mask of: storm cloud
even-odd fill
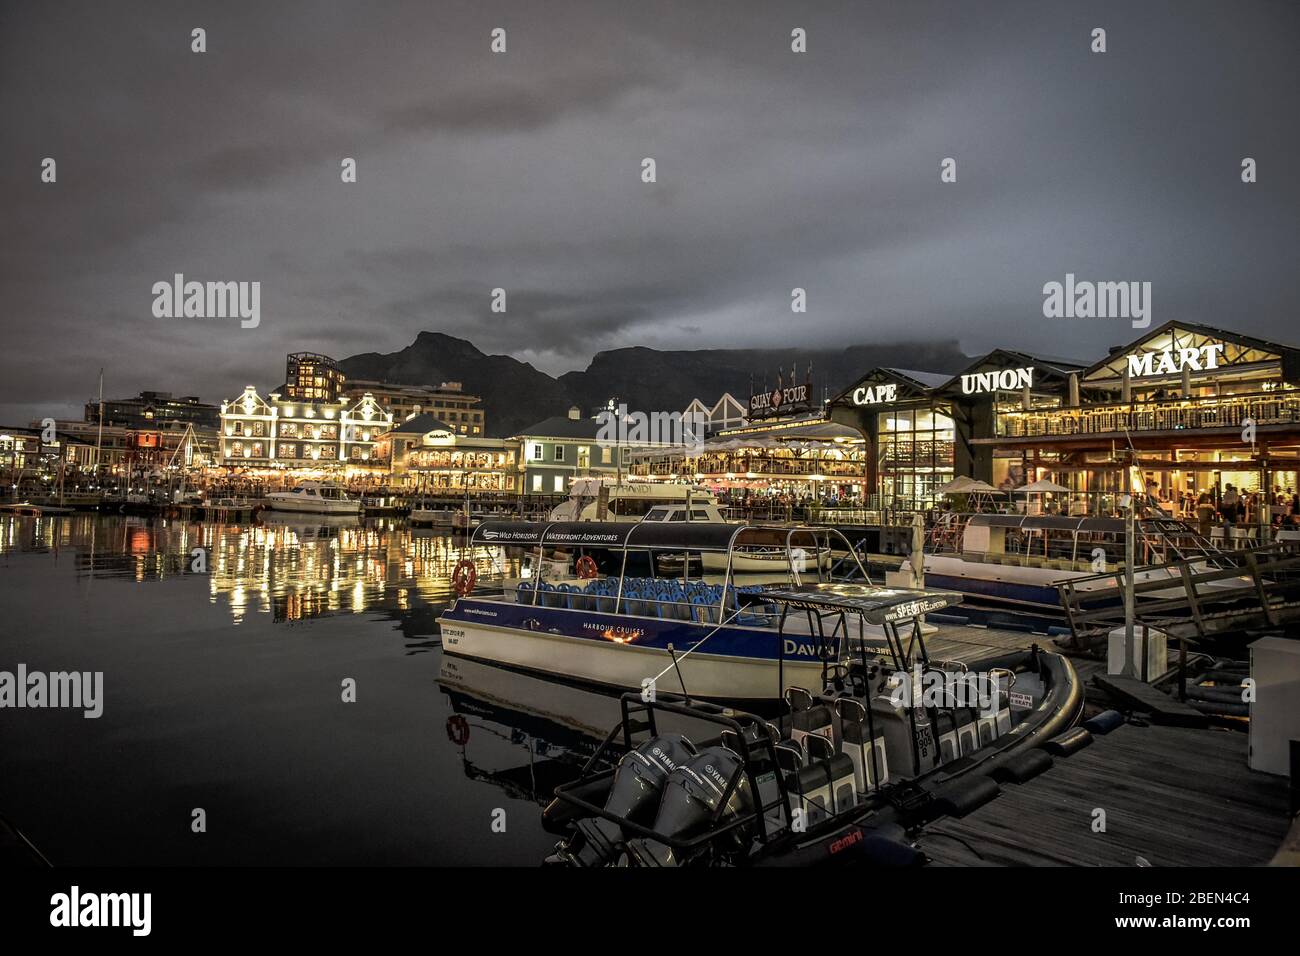
[[[1151,281],[1153,322],[1182,318],[1295,343],[1297,231],[1296,49],[1300,49],[1300,7],[1290,3],[1196,3],[552,2],[374,2],[362,3],[4,3],[0,8],[3,357],[0,361],[0,425],[78,413],[103,366],[110,394],[159,388],[215,400],[279,380],[286,351],[397,351],[425,328],[468,338],[485,351],[512,354],[552,373],[583,367],[598,349],[635,345],[671,348],[848,344],[955,338],[972,354],[1001,345],[1087,359],[1137,335],[1125,320],[1044,320],[1042,285],[1065,278]],[[151,286],[178,273],[197,280],[262,282],[262,324],[255,330],[224,320],[154,318]],[[791,288],[807,289],[809,312],[791,315]],[[1241,182],[1242,158],[1258,160],[1259,182]],[[342,158],[357,159],[358,182],[340,182]],[[489,51],[493,28],[507,29],[507,53]],[[494,287],[509,293],[505,315],[489,311]],[[807,30],[808,53],[790,52],[793,28]],[[642,158],[656,159],[658,182],[640,182]],[[43,158],[57,160],[57,183],[40,182]],[[1106,28],[1107,52],[1090,51],[1092,28]],[[939,181],[943,158],[957,160],[957,182]],[[207,52],[190,52],[193,28],[206,30]]]

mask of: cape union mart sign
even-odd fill
[[[1033,386],[1033,367],[1020,368],[988,371],[965,374],[961,376],[962,393],[968,395],[1001,391],[1012,391]]]
[[[879,384],[872,386],[860,386],[852,392],[852,403],[857,406],[891,404],[897,400],[898,386],[894,384]]]
[[[1188,347],[1130,354],[1127,358],[1129,377],[1146,377],[1177,374],[1184,369],[1191,371],[1216,370],[1225,347],[1223,343],[1215,343],[1197,347]]]

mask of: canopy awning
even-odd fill
[[[735,545],[779,547],[800,547],[817,544],[819,535],[829,535],[829,529],[753,526],[716,522],[598,522],[594,521],[558,522],[486,521],[474,530],[471,544],[529,547],[645,548],[658,550],[727,552]]]
[[[781,603],[794,608],[821,611],[845,610],[863,614],[869,624],[883,624],[909,620],[962,603],[962,595],[956,592],[921,589],[890,588],[865,584],[815,583],[791,588],[767,589],[757,592],[739,594],[740,600],[752,603]]]

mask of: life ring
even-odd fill
[[[464,596],[471,592],[475,586],[477,574],[474,562],[468,559],[462,559],[456,564],[452,576],[452,582],[455,593],[459,596]]]
[[[590,555],[584,555],[577,559],[575,566],[575,570],[578,577],[584,579],[590,579],[595,578],[598,574],[598,569],[595,561]]]
[[[463,715],[453,715],[448,718],[446,728],[449,741],[458,746],[464,746],[468,741],[470,734],[470,726]]]

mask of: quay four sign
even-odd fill
[[[778,387],[770,391],[751,395],[749,404],[751,417],[762,417],[788,413],[808,408],[810,386],[806,382],[802,384]]]

